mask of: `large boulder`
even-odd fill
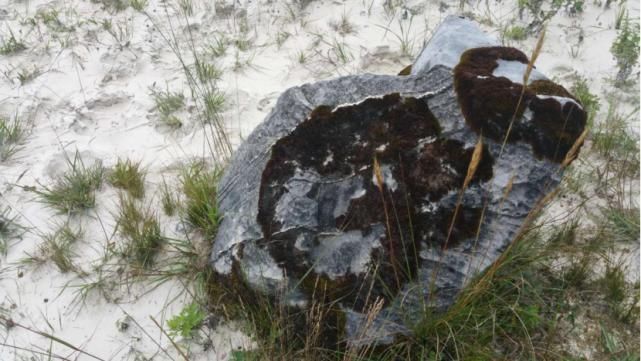
[[[522,85],[529,58],[514,48],[500,47],[471,21],[457,16],[445,19],[406,76],[372,75],[348,76],[287,89],[280,97],[274,109],[238,149],[219,184],[219,206],[223,216],[210,259],[215,273],[292,307],[305,307],[320,294],[337,304],[342,314],[341,333],[352,343],[388,343],[421,318],[426,306],[439,312],[447,308],[467,282],[497,260],[516,235],[535,203],[558,185],[564,164],[584,129],[586,116],[579,102],[563,88],[533,69],[525,91]],[[366,321],[366,313],[376,301],[381,308],[374,320]]]

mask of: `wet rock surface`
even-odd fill
[[[338,338],[354,343],[389,343],[399,334],[409,334],[411,325],[420,320],[425,305],[438,311],[445,311],[468,281],[498,258],[516,234],[535,203],[560,183],[562,161],[583,130],[586,116],[577,100],[535,70],[524,92],[522,83],[527,57],[515,49],[492,46],[497,43],[481,33],[471,21],[451,16],[442,24],[406,76],[369,75],[351,76],[290,88],[282,94],[271,113],[237,151],[219,185],[219,207],[224,216],[212,248],[211,263],[216,274],[292,307],[305,307],[322,292],[324,300],[339,305]],[[382,302],[382,308],[367,331],[362,331],[367,311],[376,302]],[[476,145],[480,159],[473,173],[469,171]],[[515,121],[503,150],[502,145],[513,117]],[[513,115],[522,92],[521,105]],[[475,35],[466,38],[466,31]]]

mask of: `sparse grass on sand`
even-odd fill
[[[21,264],[31,264],[40,265],[50,261],[54,263],[60,272],[64,273],[78,270],[73,261],[75,254],[72,249],[73,245],[82,237],[82,229],[75,229],[67,223],[58,226],[52,233],[43,235],[43,241],[40,245],[36,253],[30,254],[21,260]]]
[[[10,119],[0,115],[0,162],[3,162],[7,160],[19,151],[21,143],[24,141],[28,133],[29,125],[24,121],[20,119],[17,115]]]
[[[119,213],[117,217],[118,222],[117,227],[119,233],[125,241],[122,252],[125,258],[131,261],[134,266],[142,268],[150,268],[153,264],[157,255],[166,239],[162,236],[160,225],[157,216],[150,206],[145,207],[138,201],[132,197],[125,194],[121,194],[119,200]]]
[[[95,205],[95,192],[102,184],[104,171],[102,165],[97,163],[87,167],[83,162],[77,151],[72,159],[68,158],[66,159],[68,167],[67,171],[55,180],[52,187],[42,186],[42,190],[34,189],[34,191],[42,203],[62,213],[72,214],[82,210],[93,208]]]

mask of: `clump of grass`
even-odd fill
[[[203,83],[214,80],[219,80],[222,76],[223,73],[215,64],[211,63],[205,62],[199,59],[196,59],[195,64],[196,73],[199,80]]]
[[[45,235],[36,255],[28,255],[28,257],[22,260],[22,264],[34,264],[39,265],[51,260],[62,273],[73,271],[77,269],[72,259],[75,255],[72,250],[73,245],[82,237],[82,229],[74,230],[67,222],[59,227],[52,233]]]
[[[523,40],[527,38],[527,31],[524,27],[516,25],[515,26],[511,26],[505,29],[504,32],[504,36],[506,39],[518,41]]]
[[[588,85],[587,79],[579,76],[574,83],[571,88],[573,95],[579,100],[588,116],[588,125],[592,126],[594,123],[594,118],[596,114],[600,109],[600,104],[598,96],[590,92],[590,89]]]
[[[51,30],[57,32],[70,32],[75,30],[75,26],[67,26],[60,20],[59,11],[54,8],[44,8],[37,11],[35,18],[41,20],[44,25]]]
[[[128,259],[137,267],[144,268],[149,268],[154,264],[154,260],[161,248],[165,240],[161,233],[160,226],[156,214],[149,208],[145,208],[137,201],[133,198],[121,193],[119,200],[119,210],[117,226],[118,232],[126,241],[122,253]]]
[[[134,162],[128,159],[125,160],[119,159],[111,172],[108,176],[108,181],[115,187],[125,190],[133,197],[137,199],[141,199],[144,197],[145,189],[144,180],[145,182],[146,171],[142,168],[140,162]]]
[[[639,25],[631,22],[628,16],[626,15],[618,35],[611,47],[610,51],[615,57],[619,71],[616,78],[616,84],[624,84],[628,79],[633,70],[634,66],[639,62],[639,44],[640,38],[639,29]]]
[[[283,31],[279,31],[276,35],[276,43],[279,50],[285,42],[291,35],[289,32]]]
[[[35,66],[31,69],[27,68],[23,68],[19,70],[17,74],[17,78],[21,85],[24,85],[28,83],[36,78],[40,75],[41,75],[41,70]]]
[[[131,0],[130,3],[131,7],[135,10],[141,12],[145,9],[148,3],[148,0]]]
[[[639,208],[622,208],[615,205],[602,208],[603,219],[601,221],[601,225],[606,237],[611,241],[631,244],[638,242],[640,233],[639,212]]]
[[[603,287],[604,291],[604,295],[605,299],[612,303],[619,303],[623,302],[626,296],[626,285],[624,273],[621,267],[608,265],[604,275],[600,282]]]
[[[209,44],[206,48],[206,53],[216,58],[222,57],[226,54],[229,43],[229,39],[225,36],[226,35],[222,33],[213,37],[213,43]]]
[[[175,194],[174,190],[170,189],[165,179],[163,177],[163,181],[161,191],[161,203],[164,211],[167,216],[173,216],[178,206],[179,199]]]
[[[6,161],[20,149],[20,145],[26,137],[28,130],[25,122],[21,121],[17,115],[10,119],[0,116],[0,161]]]
[[[26,45],[20,40],[17,39],[11,30],[9,30],[9,36],[7,39],[3,39],[0,43],[0,55],[9,55],[17,53],[23,51],[27,49]]]
[[[191,338],[195,332],[205,319],[205,314],[197,303],[191,303],[183,308],[179,314],[168,320],[167,324],[172,334],[179,335],[184,338]]]
[[[306,63],[308,59],[308,58],[304,50],[300,50],[299,52],[298,50],[297,56],[296,58],[298,63],[301,64],[301,65]]]
[[[191,226],[199,230],[207,237],[215,235],[221,216],[218,210],[217,201],[217,182],[222,172],[219,169],[209,170],[201,163],[197,163],[189,166],[181,172],[181,182],[185,199],[184,219]]]
[[[179,92],[172,92],[168,90],[164,91],[151,88],[151,95],[155,103],[155,109],[160,113],[160,121],[164,124],[173,128],[176,128],[182,126],[182,121],[173,114],[184,106],[185,98],[183,94]]]
[[[126,9],[129,5],[129,1],[127,0],[92,0],[93,3],[97,3],[101,4],[107,9],[118,11],[122,11]]]
[[[95,207],[95,192],[102,185],[104,168],[98,162],[87,168],[82,161],[78,152],[76,152],[73,159],[66,158],[69,169],[61,176],[57,179],[52,187],[43,186],[43,190],[33,190],[39,197],[41,202],[52,208],[57,210],[62,213],[66,213],[71,214],[83,210]]]
[[[356,28],[349,19],[348,15],[345,13],[343,13],[340,19],[336,20],[330,21],[329,26],[335,31],[344,36],[355,32]]]
[[[8,250],[9,244],[9,240],[18,236],[19,236],[18,232],[24,228],[16,221],[17,217],[11,214],[11,207],[6,207],[0,211],[0,254],[6,255]]]
[[[610,100],[607,115],[605,121],[599,123],[595,128],[592,134],[593,142],[593,150],[599,155],[606,160],[608,167],[616,167],[616,173],[621,176],[629,176],[636,177],[639,173],[639,140],[633,136],[628,128],[628,121],[635,113],[627,115],[621,114],[615,101]]]

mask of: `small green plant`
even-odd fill
[[[6,161],[20,149],[20,145],[27,135],[27,124],[16,115],[11,120],[0,115],[0,161]]]
[[[304,50],[300,50],[297,54],[297,62],[302,65],[306,63],[308,59],[306,54]]]
[[[11,30],[9,30],[9,37],[6,39],[1,39],[0,46],[0,55],[9,55],[17,53],[23,51],[27,49],[26,45],[20,40],[17,39]]]
[[[285,42],[291,35],[289,32],[283,31],[279,31],[276,35],[276,43],[279,50]]]
[[[168,90],[164,91],[151,88],[151,95],[155,103],[155,109],[160,113],[160,122],[172,128],[176,128],[182,126],[182,121],[173,114],[184,106],[185,98],[183,94],[178,92],[171,92]]]
[[[226,102],[225,94],[219,91],[206,91],[203,95],[203,100],[205,115],[204,120],[210,120],[215,118],[224,109]]]
[[[69,169],[61,176],[56,179],[52,187],[42,186],[43,190],[32,189],[39,197],[41,202],[52,208],[57,210],[62,213],[72,213],[95,207],[95,192],[102,185],[104,168],[98,162],[87,168],[80,157],[79,153],[76,152],[73,159],[66,158]]]
[[[340,19],[331,21],[329,24],[332,29],[338,33],[343,36],[356,32],[355,26],[351,22],[348,15],[345,13],[343,13]]]
[[[600,109],[600,105],[598,96],[590,92],[590,89],[588,85],[587,79],[579,76],[574,83],[571,88],[573,95],[579,100],[588,116],[588,123],[590,126],[594,124],[594,118]]]
[[[189,16],[193,15],[194,7],[193,9],[193,4],[192,0],[178,0],[178,4],[183,13],[187,16]]]
[[[162,186],[161,191],[161,203],[163,207],[163,210],[167,216],[173,216],[178,206],[178,202],[179,202],[178,198],[175,194],[173,189],[170,189],[165,179],[163,178]]]
[[[639,174],[639,139],[632,135],[628,127],[628,119],[631,119],[635,114],[622,114],[615,100],[610,99],[608,109],[605,121],[598,123],[592,133],[593,143],[592,149],[600,156],[606,160],[608,167],[603,167],[605,170],[597,170],[596,174],[609,170],[604,168],[609,168],[616,167],[616,173],[623,176],[635,176]]]
[[[527,32],[525,28],[520,26],[514,25],[516,26],[511,26],[505,29],[504,32],[504,37],[509,40],[513,40],[518,41],[523,40],[527,38]]]
[[[199,59],[196,59],[195,64],[195,68],[197,76],[201,83],[205,83],[214,80],[218,80],[222,77],[223,73],[215,64],[211,63],[205,62]]]
[[[604,291],[605,299],[614,304],[623,302],[626,296],[626,285],[624,273],[620,266],[613,266],[607,265],[605,273],[601,281]]]
[[[106,9],[118,11],[122,11],[126,9],[129,5],[129,4],[128,0],[92,0],[93,3],[98,3],[103,5]]]
[[[54,232],[43,236],[43,243],[40,244],[37,254],[31,255],[21,261],[24,264],[31,264],[40,265],[45,263],[50,259],[62,273],[73,271],[77,269],[72,259],[75,255],[72,250],[72,246],[82,237],[82,229],[74,230],[67,222],[57,228]]]
[[[200,230],[205,236],[209,237],[214,235],[217,229],[221,216],[218,210],[217,203],[217,183],[221,173],[219,169],[207,170],[203,164],[198,163],[191,165],[184,169],[181,175],[181,180],[185,201],[184,218],[188,224],[195,228]]]
[[[133,9],[137,11],[142,12],[146,7],[148,3],[148,0],[131,0],[130,4]]]
[[[161,233],[160,226],[156,214],[149,207],[145,208],[137,201],[133,198],[124,194],[120,194],[119,203],[119,210],[117,228],[119,233],[126,241],[122,253],[127,258],[137,267],[148,268],[153,265],[155,257],[160,250],[165,240]]]
[[[9,240],[19,236],[19,231],[23,230],[23,228],[16,220],[18,216],[12,215],[11,207],[6,207],[0,211],[0,255],[6,255],[9,247]]]
[[[615,58],[619,69],[616,79],[617,84],[624,84],[628,79],[633,70],[634,66],[639,62],[639,44],[640,38],[639,29],[639,25],[631,22],[628,16],[626,15],[618,35],[611,47],[610,51]]]
[[[209,44],[206,48],[206,53],[209,54],[215,58],[221,57],[225,55],[229,44],[229,40],[224,33],[220,33],[213,37],[213,43]]]
[[[179,314],[168,320],[167,324],[172,334],[179,335],[184,338],[190,338],[202,323],[205,317],[205,314],[197,303],[193,303],[184,307]]]
[[[234,361],[256,361],[260,360],[260,356],[257,352],[249,351],[237,350],[233,350],[231,354],[231,360]]]
[[[600,222],[604,232],[611,241],[631,244],[637,242],[640,233],[639,214],[639,207],[627,208],[622,208],[615,205],[610,206],[601,208],[603,216]]]
[[[31,69],[27,68],[23,68],[19,70],[17,74],[17,78],[21,85],[24,85],[38,77],[40,74],[41,76],[41,70],[35,66]]]
[[[119,159],[116,164],[108,176],[108,181],[115,187],[125,190],[133,197],[137,199],[141,199],[144,197],[145,189],[144,183],[146,174],[145,170],[140,167],[140,162],[134,162],[128,159],[125,160]]]
[[[379,26],[387,32],[391,33],[395,37],[399,43],[400,51],[402,56],[409,57],[413,57],[414,53],[415,43],[414,39],[412,38],[412,34],[411,30],[413,23],[413,16],[411,16],[407,25],[403,24],[405,23],[399,19],[398,24],[399,30],[395,32],[392,28],[384,26]]]

